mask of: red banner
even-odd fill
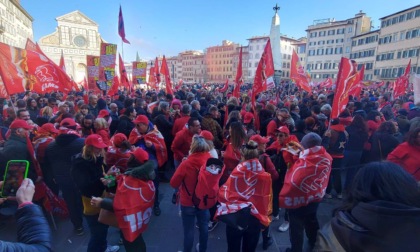
[[[354,97],[360,97],[361,92],[362,88],[363,87],[365,86],[363,82],[362,82],[364,75],[364,65],[362,65],[362,67],[358,74],[359,76],[357,83],[355,86],[355,88],[350,90],[349,93],[349,95],[352,95]]]
[[[255,99],[256,95],[269,89],[275,86],[273,77],[274,75],[274,67],[271,46],[270,39],[268,39],[267,43],[256,70],[252,92],[252,103],[255,107]]]
[[[95,90],[96,92],[100,91],[98,87],[97,88],[97,83],[99,80],[99,70],[100,58],[99,56],[87,55],[87,76],[88,86],[88,90]]]
[[[113,44],[105,43],[101,43],[100,55],[99,76],[99,81],[97,84],[100,90],[108,90],[112,87],[113,83],[114,76],[116,76],[115,71],[116,59],[117,45]]]
[[[340,66],[337,78],[336,91],[334,97],[331,115],[331,119],[337,118],[340,113],[346,108],[351,92],[355,89],[360,81],[360,77],[357,71],[357,63],[353,60],[346,58],[342,57],[341,59]]]
[[[173,93],[171,81],[169,69],[167,64],[165,56],[163,56],[162,63],[160,71],[160,73],[164,75],[165,77],[166,94],[172,94],[173,96]]]
[[[5,87],[1,77],[0,75],[0,98],[8,98],[9,95],[8,94]]]
[[[396,79],[395,84],[394,92],[393,93],[394,99],[405,94],[407,88],[409,83],[409,76],[411,65],[411,58],[407,66],[406,67],[404,74]]]
[[[320,83],[319,88],[328,88],[332,87],[333,83],[332,79],[331,78],[327,78],[326,80]]]
[[[233,91],[232,96],[238,98],[240,97],[240,87],[243,82],[242,75],[242,46],[240,49],[239,60],[238,64],[236,77],[235,80],[235,86]]]
[[[290,78],[295,82],[298,87],[310,93],[311,92],[311,88],[309,84],[310,80],[310,77],[305,71],[299,60],[297,53],[293,50],[292,58],[291,61]]]
[[[126,70],[124,64],[123,60],[122,59],[120,53],[119,56],[119,68],[121,83],[120,83],[123,87],[130,88],[130,83],[128,79]]]

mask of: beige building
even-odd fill
[[[206,82],[216,82],[220,83],[225,82],[227,78],[231,81],[236,77],[233,74],[233,58],[237,51],[237,49],[240,45],[227,40],[223,40],[221,45],[209,47],[205,50],[205,62],[207,69],[206,77]]]
[[[244,83],[248,83],[250,82],[247,77],[249,74],[248,62],[249,60],[249,46],[242,46],[242,77]],[[237,73],[239,61],[240,49],[241,47],[238,47],[234,55],[233,60],[233,81],[235,80]]]
[[[374,75],[374,68],[376,56],[376,52],[378,44],[378,39],[380,31],[376,30],[352,37],[352,48],[350,58],[354,60],[358,63],[358,67],[359,71],[362,65],[366,66],[365,67],[364,76],[363,80],[372,80],[376,81],[377,79]]]
[[[342,57],[349,57],[351,52],[352,37],[371,31],[371,19],[364,14],[366,13],[360,12],[352,18],[341,21],[336,21],[333,19],[328,19],[316,20],[307,28],[307,44],[306,69],[310,71],[312,79],[315,81],[319,81],[328,77],[337,78],[338,65]]]
[[[399,76],[403,74],[410,59],[411,59],[411,72],[415,72],[420,73],[420,63],[419,59],[420,53],[420,4],[411,8],[400,11],[384,17],[380,18],[381,24],[381,28],[379,32],[379,36],[374,74],[377,79],[386,80],[394,80]]]
[[[200,51],[189,50],[191,51],[186,51],[179,53],[178,57],[181,64],[182,73],[181,78],[185,84],[189,84],[202,83],[205,81],[206,73],[205,55]],[[179,66],[179,63],[176,65]]]
[[[86,55],[99,55],[101,39],[98,29],[99,28],[98,24],[82,13],[77,10],[56,18],[57,24],[56,31],[39,39],[39,44],[44,53],[51,59],[58,64],[63,51],[67,74],[73,78],[77,82],[83,80],[86,75]]]
[[[29,14],[20,4],[20,0],[0,0],[0,42],[12,46],[21,48],[25,48],[26,43],[28,38],[33,40],[33,29],[32,25],[33,19]]]

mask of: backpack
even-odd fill
[[[338,136],[337,140],[334,144],[334,145],[329,148],[329,152],[335,154],[344,154],[344,152],[346,145],[348,142],[349,135],[347,131],[345,130],[343,131],[338,132]]]
[[[184,186],[188,195],[192,197],[192,200],[195,207],[202,210],[211,208],[217,204],[218,198],[219,185],[219,181],[223,173],[225,166],[224,168],[223,162],[218,159],[214,158],[209,158],[204,166],[201,167],[198,173],[197,178],[197,182],[194,189],[192,193],[189,192],[183,181]]]

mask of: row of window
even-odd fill
[[[418,9],[407,13],[391,18],[390,18],[386,20],[382,20],[381,24],[381,28],[382,28],[393,25],[399,23],[404,22],[408,20],[410,20],[414,18],[420,17],[420,9]]]
[[[418,57],[420,54],[420,48],[413,48],[411,49],[404,50],[402,51],[398,51],[397,54],[396,59],[407,58],[414,57]],[[393,60],[395,55],[395,51],[391,52],[389,52],[380,54],[376,56],[376,61],[380,61]]]
[[[326,63],[321,63],[307,64],[306,69],[310,70],[314,70],[331,69],[338,69],[338,67],[339,63],[334,63],[328,62]]]
[[[400,32],[400,35],[399,40],[410,39],[418,37],[420,37],[420,28],[416,28],[416,29],[405,31]],[[388,35],[379,39],[378,44],[385,44],[395,42],[399,41],[398,40],[398,33],[394,33],[393,35]]]
[[[405,71],[406,66],[402,66],[398,68],[390,68],[376,69],[374,70],[374,74],[375,76],[379,76],[382,78],[395,78],[402,75]],[[415,65],[411,67],[410,72],[420,74],[420,66],[418,67]]]
[[[330,36],[338,34],[344,34],[346,29],[344,28],[340,28],[340,29],[324,31],[315,32],[311,32],[309,36],[311,37],[309,38],[319,37]],[[347,28],[347,32],[350,33],[353,31],[353,27],[351,26]]]
[[[370,36],[365,38],[358,39],[356,42],[356,40],[352,41],[352,46],[361,45],[372,43],[378,41],[378,35],[372,35],[374,36]]]
[[[308,50],[308,56],[322,55],[326,55],[341,54],[343,53],[343,47],[338,47],[334,48],[328,48],[324,49],[322,48],[315,50]]]
[[[337,43],[344,43],[344,39],[342,38],[343,39],[339,39],[323,40],[315,42],[309,42],[308,45],[311,46],[319,45],[330,44],[334,44],[334,42]]]
[[[350,59],[355,59],[359,58],[370,57],[375,55],[375,49],[369,49],[371,50],[366,50],[353,53],[350,54]]]
[[[330,77],[333,79],[335,79],[337,76],[337,74],[312,74],[310,75],[312,79],[326,79]]]
[[[217,47],[213,48],[209,48],[208,51],[209,52],[217,52],[232,51],[233,49],[233,47]]]

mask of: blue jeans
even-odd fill
[[[87,251],[92,252],[103,252],[106,250],[107,246],[107,237],[108,227],[110,226],[98,222],[98,219],[99,215],[85,215],[86,220],[89,227],[90,233],[90,238]]]
[[[197,217],[197,223],[199,227],[199,251],[204,252],[207,250],[208,232],[208,224],[210,217],[209,210],[201,210],[194,207],[181,206],[182,218],[184,233],[184,252],[190,252],[193,247],[195,223],[195,217]]]

